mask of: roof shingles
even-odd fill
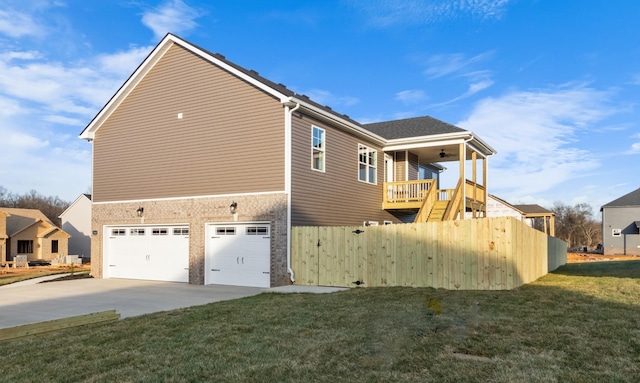
[[[636,206],[640,206],[640,188],[625,195],[606,204],[602,206],[602,208],[609,207],[617,207]]]

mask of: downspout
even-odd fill
[[[291,194],[292,156],[292,115],[301,105],[297,102],[293,108],[291,108],[292,101],[291,103],[285,103],[285,190],[287,194],[287,270],[290,276],[290,280],[293,284],[295,281],[294,272],[291,267],[291,217],[292,201]]]

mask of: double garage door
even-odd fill
[[[189,226],[184,226],[159,225],[157,226],[140,226],[106,227],[104,250],[105,262],[105,277],[183,282],[189,282]]]
[[[185,225],[134,225],[130,226],[105,226],[104,257],[104,276],[108,278],[120,278],[183,282],[189,282],[189,227]],[[217,284],[243,286],[270,287],[270,225],[266,223],[207,224],[205,230],[205,284]]]

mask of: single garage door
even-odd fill
[[[208,224],[206,230],[205,284],[216,284],[270,288],[270,223],[247,223],[237,224]]]
[[[166,281],[189,282],[189,227],[173,225],[139,225],[137,226],[111,226],[105,227],[104,257],[104,269],[106,278],[121,278]]]

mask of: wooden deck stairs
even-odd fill
[[[427,222],[436,222],[443,221],[443,218],[446,210],[450,201],[436,201],[427,219]]]

